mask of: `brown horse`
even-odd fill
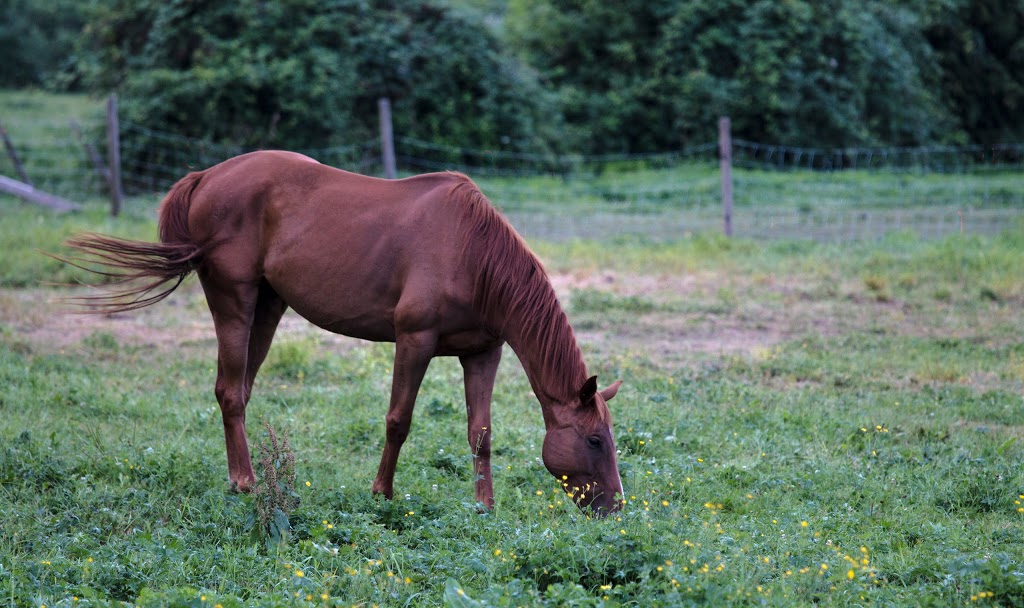
[[[386,442],[372,491],[391,497],[398,454],[410,428],[415,398],[431,357],[458,356],[463,367],[470,448],[475,458],[476,500],[492,508],[490,404],[503,343],[507,342],[518,355],[542,408],[546,431],[542,454],[545,465],[580,505],[605,513],[618,508],[621,486],[607,401],[616,394],[620,381],[599,392],[595,377],[589,377],[575,338],[541,263],[470,179],[458,173],[435,173],[398,180],[375,179],[331,168],[299,154],[268,151],[243,155],[183,178],[170,190],[159,208],[159,243],[129,241],[98,235],[84,235],[68,241],[82,256],[69,260],[129,283],[106,294],[83,298],[95,312],[125,311],[147,306],[165,298],[194,270],[198,275],[213,318],[218,344],[218,368],[215,392],[223,417],[230,484],[247,492],[255,482],[245,432],[245,410],[257,371],[267,355],[277,324],[288,306],[322,329],[360,339],[396,342],[391,399],[386,419]]]

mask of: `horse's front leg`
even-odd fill
[[[468,439],[473,456],[476,501],[488,509],[493,507],[493,488],[490,458],[491,452],[491,433],[490,410],[493,387],[502,352],[501,344],[489,350],[475,355],[459,357],[464,371],[464,376],[468,429]]]
[[[386,440],[379,468],[372,487],[374,494],[381,494],[390,499],[393,495],[393,481],[400,450],[409,433],[416,396],[429,363],[436,351],[437,333],[432,331],[422,331],[413,333],[403,333],[396,336],[396,346],[391,397],[389,408],[386,418]]]

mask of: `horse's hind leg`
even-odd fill
[[[218,343],[218,369],[215,392],[221,410],[224,429],[230,482],[232,487],[244,492],[250,490],[255,480],[248,448],[245,427],[245,412],[256,371],[266,355],[277,324],[284,309],[284,303],[271,291],[261,290],[258,286],[247,284],[226,285],[207,278],[202,281],[214,322]]]
[[[257,373],[268,353],[275,333],[280,320],[287,308],[287,304],[265,281],[260,287],[249,338],[249,346],[247,355],[246,376],[246,392],[251,396],[252,387]]]

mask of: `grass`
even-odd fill
[[[289,435],[296,458],[298,506],[290,515],[291,534],[278,544],[261,539],[254,498],[227,492],[220,416],[213,399],[214,351],[211,341],[178,337],[171,347],[115,329],[95,330],[58,346],[41,337],[44,326],[17,297],[5,309],[0,341],[0,434],[4,446],[0,458],[0,598],[13,606],[116,605],[121,601],[140,606],[532,605],[1015,605],[1024,601],[1024,503],[1021,311],[1022,234],[1013,232],[1000,237],[922,241],[903,234],[873,245],[760,244],[705,237],[660,244],[624,239],[610,251],[595,243],[537,243],[555,273],[614,278],[573,287],[566,300],[595,374],[628,382],[613,404],[627,504],[619,517],[591,521],[567,502],[538,460],[543,431],[540,413],[514,357],[505,357],[494,396],[496,510],[480,515],[472,502],[471,460],[464,438],[460,368],[451,360],[436,360],[423,385],[415,425],[398,470],[395,501],[371,497],[369,487],[382,446],[392,347],[357,343],[334,353],[313,334],[283,335],[272,351],[249,409],[251,442],[266,442],[260,418]],[[681,319],[685,330],[728,337],[738,325],[780,336],[767,346],[744,334],[736,348],[689,353],[685,344],[652,347],[652,338],[675,336]],[[147,331],[178,336],[177,318],[201,314],[194,285],[151,318],[170,317]],[[152,227],[139,218],[109,228],[142,233]],[[19,242],[3,248],[12,259],[34,256]],[[67,220],[50,218],[59,233]]]
[[[58,215],[42,208],[13,202],[9,205],[0,204],[0,240],[4,245],[0,253],[0,286],[13,287],[37,286],[42,282],[48,281],[64,284],[93,279],[88,274],[39,253],[67,252],[63,247],[64,241],[73,234],[86,231],[118,235],[127,238],[150,240],[156,239],[155,216],[155,201],[147,199],[130,202],[122,215],[112,219],[103,203],[94,200],[80,213]]]
[[[0,91],[0,104],[5,116],[5,126],[12,138],[37,136],[45,132],[31,130],[32,126],[50,125],[57,129],[64,130],[71,118],[81,121],[101,121],[104,117],[104,101],[80,94],[57,94],[36,90],[16,90],[6,89]]]
[[[0,121],[7,133],[32,184],[45,191],[80,200],[94,196],[99,192],[100,182],[79,137],[71,126],[72,121],[76,122],[86,138],[95,142],[103,142],[104,106],[102,101],[83,95],[63,94],[57,95],[40,91],[0,90]],[[0,155],[0,175],[21,179],[7,153]],[[104,154],[105,145],[99,144],[99,153]],[[0,196],[0,203],[10,198],[5,194]]]

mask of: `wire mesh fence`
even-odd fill
[[[1024,183],[1019,175],[982,176],[969,174],[900,176],[889,173],[846,175],[807,173],[780,176],[762,171],[738,169],[734,173],[736,199],[733,212],[733,232],[736,236],[759,239],[808,239],[837,242],[880,238],[893,231],[909,231],[925,239],[967,233],[993,235],[1024,219]],[[653,197],[642,189],[619,198],[605,199],[594,195],[596,190],[582,191],[575,205],[540,194],[527,199],[516,189],[513,196],[503,187],[484,188],[523,233],[549,239],[593,238],[627,234],[654,239],[680,238],[698,232],[721,232],[724,226],[717,174],[677,179],[674,185],[665,177],[666,188],[656,193],[673,195],[666,198]],[[609,188],[597,188],[597,193],[609,192]],[[555,208],[544,211],[545,204]]]
[[[993,234],[1024,218],[1024,145],[888,148],[822,149],[781,146],[738,140],[733,141],[734,235],[761,239],[776,238],[842,241],[879,238],[894,230],[911,231],[927,238],[962,233]],[[588,156],[547,153],[531,154],[446,146],[399,136],[395,140],[400,174],[452,169],[470,174],[526,237],[543,239],[606,238],[625,235],[661,240],[723,229],[717,142],[707,142],[668,153]],[[66,121],[43,121],[18,130],[33,136],[13,139],[15,149],[35,187],[78,201],[105,197],[107,188],[100,160],[107,158],[103,121],[97,118],[74,128]],[[188,172],[205,168],[249,149],[149,129],[126,121],[120,126],[123,187],[129,196],[148,195],[137,204],[148,205]],[[330,166],[371,175],[381,175],[380,142],[374,140],[300,151]],[[0,156],[0,175],[16,176],[11,159]]]
[[[97,169],[89,150],[96,151],[97,137],[102,138],[102,122],[98,120],[83,122],[75,120],[47,120],[35,120],[31,125],[8,126],[13,150],[0,153],[0,174],[21,180],[23,171],[31,185],[41,190],[76,200],[82,200],[94,196],[105,187],[103,175]]]
[[[879,238],[892,231],[911,231],[926,239],[961,233],[993,234],[1024,218],[1024,157],[1021,146],[968,146],[956,147],[863,149],[837,151],[773,148],[741,142],[734,149],[736,199],[736,233],[754,238],[807,238],[837,241]],[[827,163],[830,169],[810,169]]]
[[[122,123],[121,139],[124,189],[129,194],[148,194],[165,191],[188,172],[205,169],[225,160],[253,150],[245,147],[221,144],[202,139],[155,131],[134,123]],[[326,164],[363,173],[374,174],[379,171],[379,144],[375,141],[348,145],[295,151],[309,155]]]
[[[753,142],[733,139],[733,162],[739,166],[767,169],[850,170],[902,170],[936,172],[942,173],[1003,167],[1015,167],[1019,170],[1024,164],[1024,144],[1004,144],[982,145],[863,148],[835,148],[829,149],[786,146]]]

